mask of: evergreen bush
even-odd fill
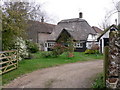
[[[50,52],[44,51],[46,52],[42,52],[41,55],[43,58],[48,58],[52,57],[52,52]]]
[[[26,40],[28,41],[26,41],[27,48],[30,53],[35,53],[39,51],[39,48],[37,44],[31,41]]]
[[[53,57],[57,57],[66,51],[67,47],[66,47],[63,45],[59,44],[55,44],[53,48],[53,49],[52,53]]]

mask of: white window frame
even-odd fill
[[[83,48],[83,43],[75,43],[74,47],[79,48]]]
[[[55,42],[47,42],[48,46],[47,44],[48,48],[49,48],[53,47],[55,44]]]

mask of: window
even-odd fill
[[[45,43],[45,47],[47,47],[47,43]]]
[[[56,42],[49,42],[48,45],[49,48],[53,47],[55,43]]]
[[[62,44],[67,47],[70,46],[66,43]]]
[[[92,44],[88,44],[88,47],[91,48],[92,46]]]
[[[83,43],[75,43],[75,47],[78,48],[83,48]]]

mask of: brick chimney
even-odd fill
[[[42,15],[41,22],[44,22],[44,17]]]
[[[79,14],[79,18],[83,18],[83,13],[81,11]]]

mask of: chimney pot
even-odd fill
[[[79,14],[79,18],[83,18],[83,15],[81,11]]]
[[[44,17],[42,15],[41,22],[44,22]]]

